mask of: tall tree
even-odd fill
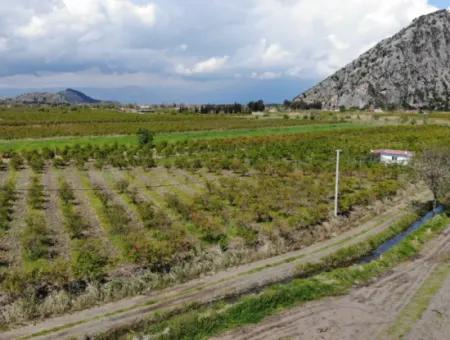
[[[450,187],[450,148],[434,148],[425,150],[419,155],[416,158],[414,162],[414,168],[419,177],[424,181],[431,191],[433,195],[433,209],[436,209],[439,199],[440,199],[447,194]]]

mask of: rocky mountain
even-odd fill
[[[450,108],[450,12],[446,10],[442,10],[420,17],[414,20],[411,25],[403,29],[394,36],[383,41],[362,55],[354,61],[309,90],[294,99],[300,106],[316,106],[321,104],[324,109],[335,109],[343,106],[347,108],[354,107],[363,108],[371,106],[383,108],[394,107],[415,108],[446,109]]]
[[[92,98],[88,96],[81,92],[71,89],[67,89],[57,93],[42,92],[28,93],[20,95],[9,100],[16,103],[27,104],[48,104],[52,105],[59,104],[68,104],[72,105],[87,104],[94,104],[101,103],[101,101]]]

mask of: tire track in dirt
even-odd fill
[[[214,339],[229,340],[243,339],[248,340],[291,338],[320,339],[386,339],[384,334],[380,337],[381,333],[395,320],[395,316],[402,310],[437,265],[436,259],[443,253],[450,251],[450,231],[448,228],[439,238],[431,242],[416,260],[400,265],[385,277],[366,287],[360,288],[355,290],[347,296],[327,299],[302,305],[280,314],[268,318],[258,325],[244,327]]]
[[[450,331],[450,277],[447,277],[441,288],[432,299],[428,307],[419,320],[405,338],[412,340],[439,340],[448,338]]]

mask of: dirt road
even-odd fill
[[[246,292],[254,288],[290,278],[299,264],[317,261],[343,247],[356,243],[382,231],[396,222],[407,213],[407,204],[403,202],[396,205],[384,213],[334,238],[294,252],[230,269],[216,274],[198,279],[170,288],[147,295],[142,295],[67,315],[50,319],[0,334],[0,339],[10,339],[22,337],[29,337],[46,339],[81,338],[94,335],[121,326],[125,326],[145,318],[151,317],[155,313],[180,308],[189,303],[197,302],[201,303],[213,301],[225,297]],[[423,193],[416,197],[410,199],[428,199],[428,193]],[[333,309],[327,306],[328,313],[333,313]],[[357,309],[354,315],[358,315]]]
[[[354,290],[351,294],[343,297],[331,298],[306,304],[267,319],[258,325],[246,327],[230,332],[216,339],[229,340],[243,339],[247,340],[270,339],[338,339],[342,340],[349,339],[448,339],[450,308],[448,303],[450,295],[450,277],[447,278],[440,291],[432,300],[425,313],[420,314],[420,305],[410,307],[410,301],[418,296],[416,292],[429,289],[424,284],[430,276],[434,274],[437,266],[448,260],[450,252],[450,226],[440,237],[429,244],[418,259],[398,266],[387,276],[366,287]],[[399,336],[395,331],[398,327],[411,330]],[[407,319],[414,324],[397,324]],[[418,323],[414,318],[415,312],[420,320]],[[398,318],[399,314],[406,315],[406,318]]]

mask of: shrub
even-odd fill
[[[9,164],[11,168],[15,170],[19,170],[23,167],[24,163],[24,161],[22,157],[18,154],[14,154],[10,160]]]
[[[42,172],[43,168],[44,170],[45,163],[41,156],[37,154],[36,154],[32,156],[28,161],[29,166],[31,167],[33,171],[38,172]]]
[[[75,197],[73,189],[71,187],[67,182],[63,181],[61,184],[58,192],[60,197],[62,201],[66,204],[73,202],[75,199]]]
[[[169,208],[173,209],[179,213],[182,217],[186,219],[190,219],[191,213],[191,207],[190,207],[185,203],[179,199],[179,197],[174,194],[170,193],[166,194],[165,198],[166,202],[169,207]]]
[[[37,177],[33,177],[32,180],[31,185],[29,189],[28,196],[28,202],[30,206],[34,209],[43,209],[43,204],[45,203],[45,199],[43,189],[44,191],[44,186],[40,183],[40,179]]]
[[[154,137],[152,131],[151,133],[148,129],[140,128],[137,133],[138,138],[138,142],[140,146],[152,146]]]
[[[0,187],[0,236],[2,231],[6,231],[9,227],[9,223],[11,219],[12,209],[12,204],[15,200],[16,197],[14,188],[15,184],[12,182],[10,182]]]
[[[116,184],[116,189],[120,192],[118,193],[123,194],[127,192],[130,184],[128,180],[124,179],[119,179]]]
[[[49,258],[51,254],[49,248],[52,244],[52,242],[46,223],[44,216],[38,212],[31,212],[26,219],[26,226],[22,233],[21,238],[21,242],[23,254],[24,258],[29,261],[35,261],[42,259]]]
[[[99,240],[79,240],[74,243],[71,259],[71,264],[72,272],[75,278],[92,282],[99,281],[103,279],[106,274],[105,270],[108,263],[108,259]]]
[[[145,228],[149,229],[156,228],[163,229],[171,226],[171,221],[167,215],[163,211],[155,209],[154,205],[148,202],[138,203],[138,210],[145,227]]]

